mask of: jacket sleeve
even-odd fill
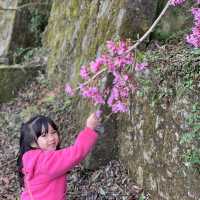
[[[80,163],[92,149],[92,148],[95,144],[97,140],[98,136],[96,132],[89,128],[85,128],[84,130],[80,132],[74,144],[73,145],[63,149],[55,151],[45,151],[41,154],[39,163],[41,172],[49,175],[53,178],[57,177],[64,174],[71,169],[76,165]]]

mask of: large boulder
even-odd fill
[[[14,97],[15,97],[18,91],[29,82],[33,80],[39,73],[40,72],[44,72],[45,69],[44,66],[34,66],[28,65],[24,66],[20,65],[12,65],[14,66],[8,65],[0,65],[0,103],[9,101],[10,100]]]

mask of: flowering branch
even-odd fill
[[[129,70],[133,67],[135,71],[142,71],[147,67],[147,63],[137,63],[135,59],[134,54],[130,52],[129,53],[125,53],[130,45],[130,41],[120,41],[118,42],[108,41],[106,46],[108,51],[93,61],[92,60],[88,66],[83,65],[80,69],[80,76],[85,81],[73,90],[69,84],[65,84],[65,90],[68,95],[74,95],[77,90],[80,90],[80,95],[88,99],[102,111],[105,104],[112,109],[112,113],[123,112],[128,112],[128,98],[130,93],[134,93],[137,87],[137,83],[135,80],[134,73],[130,73]],[[107,72],[107,75],[104,76],[104,81],[102,86],[102,76],[103,72]]]
[[[112,109],[111,113],[128,112],[128,100],[129,96],[133,94],[138,88],[138,84],[134,72],[139,72],[145,70],[148,66],[146,62],[140,63],[136,60],[136,52],[131,53],[132,50],[136,50],[139,44],[141,44],[146,38],[154,29],[166,12],[170,5],[174,6],[179,5],[185,2],[187,0],[169,0],[160,14],[149,29],[134,45],[130,45],[130,41],[118,41],[120,42],[107,41],[107,51],[99,57],[93,61],[87,66],[81,66],[80,73],[81,77],[85,82],[78,87],[73,90],[70,85],[66,84],[65,88],[65,92],[70,96],[74,95],[77,90],[80,90],[80,94],[85,98],[89,99],[93,104],[98,106],[102,111],[105,104]],[[187,38],[188,43],[189,43],[196,47],[200,47],[200,8],[193,8],[192,12],[194,16],[196,26],[193,31]],[[103,72],[107,72],[106,82],[104,82],[102,88],[102,76]],[[195,0],[199,5],[200,0]]]
[[[161,19],[162,17],[165,13],[170,5],[170,1],[168,1],[166,5],[162,11],[159,16],[152,25],[149,29],[133,46],[129,47],[129,49],[127,51],[120,54],[118,55],[120,56],[124,56],[122,55],[127,54],[138,47],[138,45],[142,43],[146,38],[154,29]],[[85,86],[90,83],[100,75],[108,69],[105,67],[88,80],[81,85],[84,86]],[[76,88],[75,87],[74,92],[80,89],[80,86]],[[67,87],[67,90],[72,92],[71,88]],[[134,67],[136,63],[137,62],[135,62]]]

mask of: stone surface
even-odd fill
[[[9,63],[9,58],[7,57],[0,57],[0,64],[4,64],[8,65]]]
[[[34,79],[39,72],[39,71],[43,71],[44,73],[44,67],[38,66],[39,67],[31,66],[25,66],[15,65],[11,66],[5,65],[0,65],[0,103],[9,101],[11,99],[16,96],[16,95],[18,91],[22,87],[28,82],[29,82]]]
[[[135,101],[135,105],[136,110],[132,114],[133,122],[124,127],[124,123],[118,124],[119,130],[118,128],[119,134],[120,146],[119,150],[121,159],[126,162],[131,176],[143,187],[150,192],[152,199],[163,199],[172,200],[170,199],[179,200],[177,199],[186,200],[198,200],[200,196],[200,186],[199,175],[191,172],[185,169],[182,163],[183,148],[180,144],[180,138],[183,131],[180,124],[184,124],[185,119],[179,117],[184,110],[191,109],[191,101],[185,98],[176,100],[170,108],[166,110],[161,107],[160,106],[158,111],[151,109],[148,102],[137,98]]]
[[[0,56],[7,56],[9,51],[10,42],[12,38],[13,28],[14,20],[15,22],[16,11],[10,10],[0,10]],[[3,8],[16,8],[17,4],[18,4],[18,0],[0,0],[0,7]]]
[[[44,17],[49,15],[49,13],[51,2],[49,2],[49,5],[40,4],[36,5],[30,5],[16,10],[16,8],[26,4],[28,2],[25,0],[0,0],[0,14],[0,57],[4,57],[8,59],[11,64],[12,62],[12,56],[13,52],[16,52],[18,48],[22,48],[33,47],[36,45],[37,34],[33,31],[31,26],[35,26],[43,20],[39,18],[39,12],[43,12]],[[34,11],[34,8],[38,10],[38,15],[33,16],[30,9],[31,7]],[[29,1],[30,2],[28,3],[33,2],[35,1]]]

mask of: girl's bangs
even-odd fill
[[[38,118],[40,119],[36,120],[32,127],[37,138],[41,136],[44,132],[47,133],[48,133],[48,124],[49,124],[46,118]]]
[[[58,132],[58,129],[56,125],[50,118],[42,116],[40,116],[40,117],[36,119],[32,126],[32,127],[37,138],[43,134],[44,133],[48,133],[48,125],[49,125],[55,130]]]

